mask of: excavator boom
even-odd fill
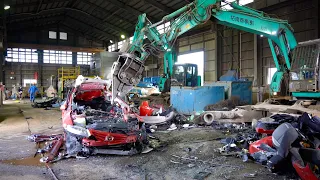
[[[174,43],[179,36],[192,29],[198,25],[207,22],[213,16],[217,21],[217,23],[237,29],[255,34],[262,35],[268,39],[270,47],[277,71],[273,77],[270,87],[270,92],[280,92],[280,86],[284,74],[289,72],[291,67],[291,52],[298,45],[293,34],[293,30],[287,21],[273,18],[270,17],[264,13],[247,7],[239,5],[233,2],[229,5],[234,8],[231,10],[227,10],[220,7],[220,0],[195,0],[195,1],[162,18],[162,20],[154,24],[150,22],[145,13],[139,16],[134,35],[133,42],[123,54],[119,56],[118,60],[113,64],[113,80],[112,88],[113,98],[127,93],[134,85],[138,84],[142,76],[144,69],[144,62],[150,54],[155,54],[159,52],[164,52],[164,76],[162,80],[162,87],[165,80],[171,77],[173,66],[175,62],[176,56],[173,50]],[[170,22],[170,27],[161,35],[156,27],[166,22]]]

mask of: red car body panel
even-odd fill
[[[296,161],[292,161],[292,164],[300,178],[303,180],[318,180],[318,178],[312,170],[311,170],[309,165],[303,166],[297,159]],[[261,151],[263,151],[258,147],[262,144],[266,144],[270,146],[271,147],[273,147],[272,136],[268,136],[266,137],[261,139],[250,144],[249,149],[249,153],[251,154]]]
[[[252,143],[251,145],[250,143],[249,149],[249,153],[252,154],[256,152],[261,151],[260,147],[259,149],[260,144],[264,144],[262,143],[269,145],[271,148],[273,145],[272,140],[272,136],[268,136],[266,137]]]
[[[134,135],[127,135],[115,133],[106,132],[102,131],[95,130],[93,129],[89,129],[91,135],[93,135],[96,139],[97,140],[92,140],[87,138],[83,139],[82,143],[86,146],[104,146],[108,145],[109,146],[122,144],[133,143],[137,141],[137,137],[134,133]]]
[[[298,160],[293,162],[292,161],[293,166],[295,169],[297,173],[302,180],[318,180],[318,178],[310,168],[311,167],[307,164],[306,166],[302,166],[300,162]]]
[[[106,84],[103,84],[95,82],[83,83],[79,86],[72,89],[71,93],[70,93],[66,102],[61,106],[62,114],[62,124],[65,129],[68,125],[73,126],[74,122],[73,121],[78,114],[72,110],[71,104],[76,101],[80,101],[89,102],[96,98],[100,98],[105,99],[108,94],[107,88]],[[92,129],[88,129],[90,136],[89,138],[82,138],[82,145],[89,147],[98,147],[107,146],[122,145],[136,142],[141,139],[139,135],[142,129],[137,128],[128,133],[114,133],[106,131]],[[141,118],[136,116],[135,114],[131,114],[139,120],[137,121],[142,122]],[[124,116],[122,121],[126,122],[127,118]],[[116,114],[112,109],[109,113],[112,114]],[[95,138],[90,138],[91,136]]]

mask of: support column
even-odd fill
[[[254,73],[253,86],[257,86],[259,85],[258,80],[258,48],[257,35],[253,34],[254,38],[254,58],[253,56],[254,60]]]
[[[216,63],[217,75],[217,80],[219,80],[219,78],[222,74],[222,64],[223,50],[222,43],[223,41],[221,36],[223,33],[223,26],[217,24],[216,39],[215,44],[216,42],[215,48],[216,46],[216,57],[217,57],[216,61],[217,65]]]
[[[0,50],[0,83],[1,81],[4,85],[5,83],[5,77],[3,76],[4,74],[4,66],[5,62],[4,51],[2,50]]]
[[[0,30],[0,44],[1,42],[0,51],[0,83],[1,81],[4,85],[5,83],[4,71],[5,61],[5,57],[7,46],[7,40],[6,23],[6,16],[4,8],[4,2],[3,0],[1,4],[0,2],[1,9],[0,7],[0,15],[2,19],[0,22],[4,28]]]
[[[74,68],[77,64],[77,52],[72,52],[72,65]]]
[[[43,70],[43,50],[39,50],[39,49],[37,50],[38,54],[38,63],[39,77],[38,76],[39,81],[39,85],[42,86],[43,86],[43,73],[44,75]]]

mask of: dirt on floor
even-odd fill
[[[272,174],[266,169],[260,165],[253,162],[248,162],[244,163],[240,158],[220,156],[214,149],[222,146],[219,141],[226,136],[221,132],[208,127],[206,128],[196,128],[185,130],[155,132],[153,136],[157,137],[165,146],[147,154],[142,154],[131,156],[94,156],[84,159],[78,159],[72,158],[59,161],[51,165],[51,167],[58,179],[64,180],[87,179],[116,179],[151,180],[166,179],[170,180],[193,179],[235,179],[247,179],[251,176],[255,179],[263,179],[267,180],[276,179],[285,179],[285,177]],[[1,134],[0,141],[0,179],[11,180],[21,179],[28,180],[53,179],[44,164],[38,163],[39,157],[33,158],[36,150],[35,144],[26,140],[26,136],[36,133],[51,134],[62,133],[61,120],[61,112],[57,109],[45,110],[41,108],[36,109],[31,107],[30,103],[14,101],[6,101],[4,106],[0,107],[0,130]]]

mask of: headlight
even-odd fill
[[[89,137],[90,135],[89,131],[85,128],[78,126],[67,125],[66,129],[65,130],[73,134],[85,137]]]

